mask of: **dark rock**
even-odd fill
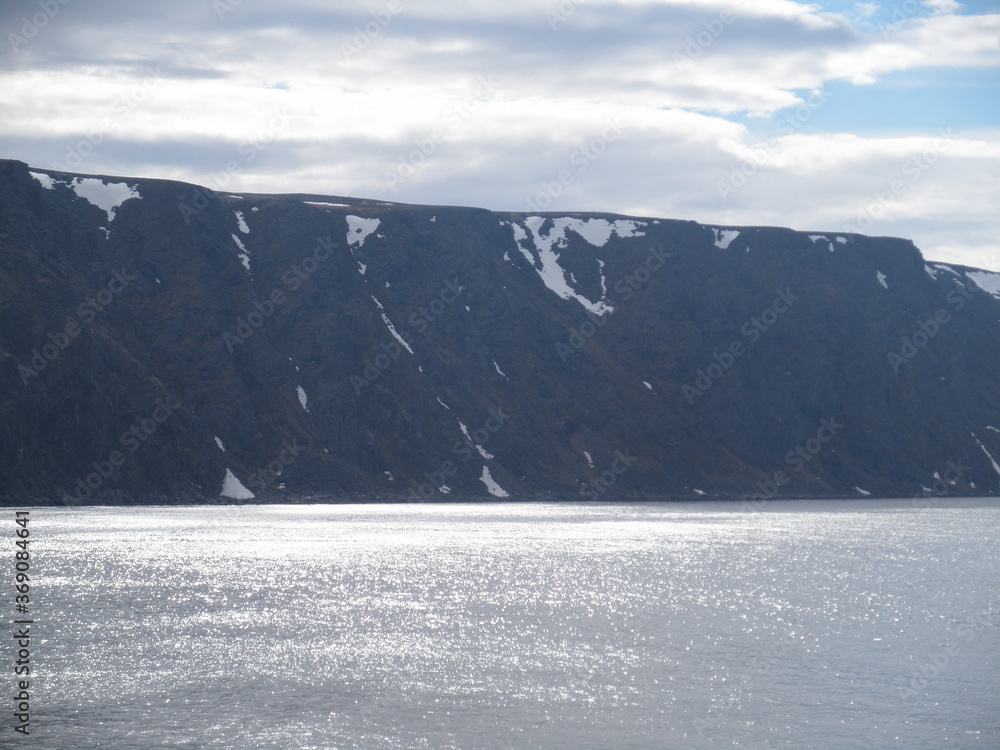
[[[504,214],[469,208],[416,206],[310,195],[227,195],[176,182],[127,178],[97,178],[142,196],[121,201],[111,221],[89,182],[74,190],[72,176],[0,160],[0,501],[6,504],[239,502],[249,498],[219,496],[228,471],[264,502],[491,500],[483,470],[513,499],[575,500],[812,497],[995,495],[1000,488],[1000,411],[1000,299],[1000,275],[926,262],[910,241],[848,234],[815,236],[780,228],[733,227],[729,236],[695,222],[629,218],[606,214]],[[531,227],[551,240],[559,262],[535,242]]]

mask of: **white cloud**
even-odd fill
[[[954,13],[961,9],[962,5],[954,0],[923,0],[923,5],[936,14],[949,14]]]
[[[737,117],[809,114],[815,98],[831,80],[878,86],[879,77],[897,71],[1000,67],[1000,15],[952,15],[958,4],[947,0],[925,2],[933,16],[909,17],[883,34],[859,33],[847,18],[790,0],[550,0],[402,3],[356,55],[345,56],[340,48],[373,22],[387,3],[296,1],[281,9],[242,3],[220,21],[209,3],[176,2],[170,12],[111,1],[74,9],[73,24],[53,22],[0,77],[1,133],[10,155],[49,169],[84,144],[88,154],[74,171],[159,176],[233,190],[311,192],[520,210],[542,195],[556,208],[618,211],[739,224],[780,224],[815,230],[840,229],[938,136],[932,132],[906,137],[818,131],[797,125],[762,143]],[[958,132],[950,149],[886,210],[871,231],[912,236],[936,259],[988,257],[996,246],[1000,130]],[[722,201],[717,185],[767,145],[773,149],[744,186]],[[431,148],[406,178],[389,190],[385,176],[421,148]],[[872,3],[857,3],[854,18],[874,18]],[[497,82],[489,97],[474,98],[484,78]],[[620,136],[600,141],[611,121],[619,123]],[[555,25],[546,13],[569,9]]]

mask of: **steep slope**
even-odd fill
[[[310,195],[227,195],[176,182],[64,174],[0,160],[0,491],[4,502],[151,502],[447,499],[798,496],[996,494],[1000,480],[1000,390],[993,375],[1000,367],[1000,274],[925,262],[912,243],[898,239],[732,227],[602,214],[503,214],[472,208],[414,206]]]

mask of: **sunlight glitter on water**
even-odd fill
[[[37,509],[40,611],[49,633],[40,649],[40,747],[373,748],[808,747],[990,747],[997,739],[1000,596],[996,591],[1000,510],[992,503],[946,505],[927,511],[904,503],[770,503],[763,513],[747,513],[734,503],[605,505],[255,506],[211,508]],[[903,697],[913,678],[927,674],[950,642],[948,662],[912,696]]]

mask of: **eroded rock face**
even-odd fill
[[[204,502],[333,500],[582,499],[811,496],[834,497],[997,494],[1000,483],[1000,284],[1000,275],[926,262],[909,241],[767,228],[716,228],[691,222],[589,214],[505,214],[470,208],[409,206],[349,198],[300,195],[228,195],[177,182],[63,174],[0,160],[0,490],[6,503]]]

